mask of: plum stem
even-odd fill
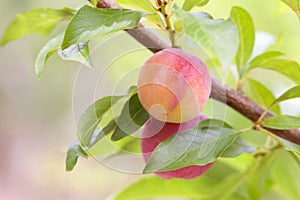
[[[167,11],[166,7],[167,7],[169,2],[167,1],[163,1],[163,2],[160,6],[159,12],[162,14],[165,24],[165,28],[169,35],[170,40],[173,48],[174,46],[175,48],[175,35],[174,35],[175,33],[172,27],[172,25],[170,19],[170,15]]]
[[[253,122],[256,123],[260,116],[264,113],[266,113],[264,117],[270,117],[275,115],[273,113],[265,109],[261,106],[247,97],[243,94],[235,90],[213,77],[212,78],[212,89],[210,97],[227,105],[234,109],[241,114],[249,119]],[[137,27],[140,28],[137,29],[126,30],[130,35],[147,48],[154,53],[166,48],[170,48],[171,45],[150,29],[144,29],[144,25],[140,23]],[[278,130],[274,129],[264,128],[275,135],[282,138],[294,143],[300,145],[300,130],[296,129],[288,130]],[[97,7],[102,8],[120,8],[114,1],[104,0],[99,0]]]

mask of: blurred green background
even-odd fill
[[[0,49],[0,159],[0,199],[18,200],[37,199],[51,200],[101,199],[107,198],[116,192],[138,179],[140,175],[122,173],[106,167],[93,160],[80,159],[78,164],[72,172],[65,172],[64,160],[67,147],[76,139],[75,122],[77,116],[93,99],[93,94],[98,97],[109,93],[113,87],[113,83],[119,80],[123,73],[141,64],[151,53],[141,50],[141,54],[133,59],[129,57],[124,61],[122,71],[118,70],[117,66],[112,69],[101,83],[96,84],[99,77],[95,76],[88,80],[88,75],[96,74],[92,71],[88,71],[83,75],[76,79],[80,64],[62,61],[56,56],[50,59],[47,65],[47,69],[41,80],[36,79],[33,66],[35,58],[40,48],[53,36],[60,32],[66,23],[61,23],[51,35],[46,37],[31,35],[8,44]],[[235,0],[211,0],[209,4],[196,10],[209,12],[216,18],[227,18],[233,5],[243,6],[252,15],[257,30],[270,32],[278,40],[270,49],[283,51],[287,56],[300,62],[300,24],[294,13],[286,6],[278,0],[266,0],[262,1],[256,0],[247,1]],[[16,14],[37,7],[49,7],[58,8],[65,7],[78,8],[86,2],[84,0],[46,1],[29,0],[25,1],[12,0],[0,2],[0,35],[2,35],[6,27]],[[94,64],[97,72],[101,73],[121,48],[131,46],[140,47],[137,43],[128,37],[128,41],[120,38],[99,46],[101,39],[91,47],[96,49],[92,54]],[[275,74],[261,71],[260,76],[254,76],[267,85],[277,96],[293,83],[283,79],[283,83],[279,83],[274,78]],[[285,113],[300,115],[299,101],[290,101],[281,105]],[[231,121],[239,123],[238,115]],[[75,87],[74,96],[74,101],[72,101],[73,87]],[[95,83],[98,87],[95,95]],[[114,65],[121,65],[119,61]],[[88,88],[92,84],[93,88]]]

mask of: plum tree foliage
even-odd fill
[[[77,124],[77,132],[78,140],[69,147],[66,159],[66,171],[72,171],[79,157],[86,158],[90,156],[96,157],[98,152],[93,150],[103,148],[101,142],[106,139],[121,150],[142,153],[146,163],[143,173],[153,173],[161,177],[144,177],[115,195],[115,199],[143,199],[159,197],[183,197],[195,199],[278,199],[300,199],[300,118],[296,116],[286,115],[281,112],[279,103],[291,99],[300,97],[300,67],[297,62],[287,58],[284,53],[277,51],[266,51],[254,56],[255,28],[251,15],[243,7],[233,6],[228,19],[214,19],[202,6],[209,4],[209,0],[187,0],[183,1],[171,0],[117,0],[116,2],[108,0],[91,0],[77,10],[69,8],[58,9],[48,8],[38,8],[17,15],[4,32],[0,43],[2,46],[12,41],[29,34],[48,35],[61,20],[69,21],[64,31],[47,42],[39,53],[35,62],[35,70],[38,78],[42,78],[48,58],[56,52],[62,59],[76,61],[88,67],[93,68],[88,45],[96,38],[122,31],[126,32],[155,54],[142,66],[137,86],[131,86],[125,94],[117,96],[106,96],[96,101],[83,112]],[[253,70],[264,69],[278,73],[294,82],[293,86],[277,98],[262,82],[252,79],[249,75]],[[227,116],[222,118],[215,117],[207,106],[221,103],[234,109],[227,112]],[[202,48],[207,56],[203,57],[186,49],[186,45],[179,42],[182,37],[186,37]],[[296,15],[300,19],[300,2],[296,0],[282,0]],[[238,120],[248,119],[246,127],[241,128],[238,123],[230,124],[228,119],[238,114]],[[143,129],[142,139],[131,135]],[[209,119],[198,118],[203,109]],[[158,28],[160,32],[145,27],[141,20],[149,26]],[[192,12],[195,7],[202,7],[204,12]],[[215,71],[226,72],[218,79]],[[120,108],[118,112],[112,112],[115,107]],[[186,178],[195,178],[187,182]],[[111,153],[106,149],[105,154]]]

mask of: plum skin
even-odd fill
[[[146,123],[143,129],[141,143],[141,147],[144,159],[147,164],[153,151],[159,144],[171,136],[179,132],[185,131],[193,127],[200,121],[208,117],[201,115],[192,120],[185,123],[180,124],[176,123],[170,123],[159,121],[151,117]],[[153,173],[165,179],[175,178],[188,179],[192,179],[201,175],[211,168],[210,167],[214,164],[213,163],[209,163],[202,166],[196,165],[192,165],[177,169],[168,171],[160,172]]]
[[[167,48],[156,53],[148,59],[142,67],[139,74],[138,81],[138,93],[139,99],[144,108],[155,118],[161,121],[165,121],[175,123],[180,123],[189,121],[196,117],[200,114],[208,100],[211,90],[211,78],[208,70],[204,63],[197,57],[180,49],[172,48]]]

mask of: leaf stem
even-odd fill
[[[296,14],[299,20],[300,20],[300,11],[298,10],[297,9],[295,5],[292,0],[288,0],[289,3],[292,9]]]
[[[242,133],[248,131],[249,131],[253,129],[253,127],[249,127],[245,128],[238,131]]]
[[[261,115],[256,122],[256,124],[260,125],[260,124],[263,120],[266,115],[268,114],[269,110],[270,109],[266,109]]]
[[[271,132],[265,129],[260,126],[259,125],[259,130],[264,133],[265,133],[270,137],[272,138],[276,145],[276,146],[279,145],[281,146],[279,141],[277,137]]]
[[[244,84],[248,77],[247,78],[247,74],[245,75],[241,78],[241,76],[239,80],[238,79],[237,87],[237,91],[242,91],[242,89],[244,85]]]

